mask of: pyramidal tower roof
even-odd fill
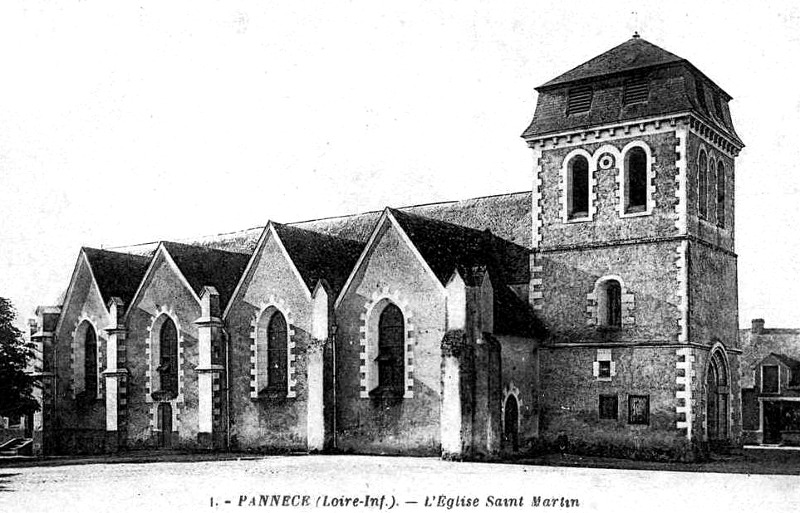
[[[598,127],[647,119],[691,115],[723,135],[734,153],[744,147],[734,128],[729,106],[731,96],[687,60],[655,45],[635,34],[632,38],[564,73],[536,88],[539,94],[533,119],[521,136],[530,143],[535,139],[578,130],[589,130]]]
[[[641,38],[637,33],[632,38],[600,55],[574,68],[542,85],[538,89],[550,87],[618,73],[624,73],[640,69],[688,61],[665,50]]]

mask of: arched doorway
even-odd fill
[[[170,403],[159,403],[158,410],[158,427],[159,425],[158,439],[159,447],[163,448],[167,448],[171,447],[172,431],[172,408]]]
[[[519,435],[518,431],[519,425],[519,418],[518,403],[516,397],[510,393],[506,400],[504,411],[504,437],[507,448],[513,451],[518,451],[519,445]]]
[[[727,440],[729,429],[729,397],[728,368],[724,352],[720,347],[711,352],[706,374],[706,431],[708,440],[714,445]]]

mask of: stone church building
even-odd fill
[[[345,452],[438,455],[451,458],[488,458],[557,445],[581,452],[690,458],[716,444],[738,444],[741,436],[736,257],[734,245],[734,159],[743,146],[732,125],[728,94],[691,63],[636,36],[539,87],[536,111],[522,137],[534,155],[530,191],[287,224],[271,222],[261,229],[181,242],[165,242],[108,250],[81,248],[66,294],[58,305],[39,307],[31,332],[43,354],[43,409],[34,442],[43,453],[103,452],[123,449],[188,447],[279,452],[336,450]]]

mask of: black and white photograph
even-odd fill
[[[800,178],[791,162],[800,161],[800,4],[789,1],[636,2],[442,1],[13,1],[0,7],[0,512],[467,511],[790,511],[800,507]]]

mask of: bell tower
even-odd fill
[[[690,457],[716,444],[738,443],[741,427],[738,375],[738,314],[736,257],[734,243],[734,160],[743,146],[733,127],[728,106],[731,97],[690,62],[637,36],[538,87],[538,101],[532,122],[522,136],[534,153],[533,200],[533,248],[531,260],[531,304],[550,332],[538,349],[540,437],[555,439],[558,433],[600,446],[633,444],[657,446],[677,457]]]

